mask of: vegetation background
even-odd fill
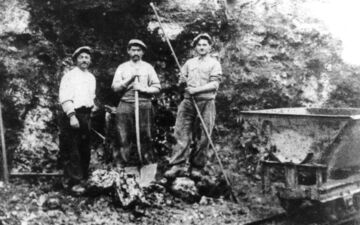
[[[169,154],[168,143],[170,139],[177,105],[181,98],[181,91],[176,87],[178,70],[151,8],[148,0],[128,0],[124,1],[110,0],[59,0],[55,1],[39,0],[0,0],[0,19],[2,23],[0,30],[0,93],[3,109],[9,160],[13,171],[49,172],[57,170],[58,141],[57,115],[59,111],[58,96],[59,81],[64,72],[71,67],[70,55],[79,46],[88,45],[94,48],[95,52],[91,69],[97,80],[97,95],[101,104],[116,105],[119,98],[109,89],[116,67],[127,59],[126,44],[132,38],[142,39],[149,47],[144,59],[154,66],[161,80],[163,92],[154,102],[157,108],[156,139],[158,150],[163,155]],[[309,13],[309,8],[314,2],[326,5],[330,1],[316,0],[177,0],[155,0],[154,3],[158,8],[163,24],[181,63],[195,54],[190,45],[193,38],[201,32],[207,32],[215,38],[214,54],[221,62],[224,74],[223,79],[217,98],[217,126],[214,136],[223,149],[222,156],[229,168],[236,169],[245,167],[246,156],[243,152],[239,122],[239,114],[241,110],[283,107],[359,107],[360,103],[359,67],[346,64],[341,57],[343,49],[341,40],[336,39],[320,19]]]

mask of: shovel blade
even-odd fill
[[[143,166],[139,169],[138,167],[125,167],[125,173],[129,174],[134,175],[136,180],[139,184],[140,187],[148,187],[154,181],[156,181],[157,165],[158,164],[149,164]]]
[[[140,174],[139,181],[138,181],[140,186],[142,187],[146,187],[150,186],[151,183],[155,181],[157,170],[157,164],[147,164],[149,165],[145,165],[140,168]]]

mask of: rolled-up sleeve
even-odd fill
[[[215,83],[214,84],[217,90],[219,87],[219,85],[221,81],[222,75],[222,70],[220,62],[219,62],[216,60],[212,68],[210,75],[209,82]]]
[[[158,77],[156,72],[152,66],[150,66],[149,71],[149,86],[152,87],[157,87],[155,88],[161,89],[160,81]]]
[[[186,83],[187,79],[186,81],[186,77],[188,76],[188,62],[186,62],[182,67],[180,73],[181,71],[179,79],[179,83]]]

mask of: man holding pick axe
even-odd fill
[[[180,83],[186,83],[184,98],[178,108],[174,134],[177,143],[173,146],[173,153],[170,162],[171,168],[165,173],[165,177],[172,178],[184,175],[190,169],[190,176],[198,178],[201,176],[208,159],[208,153],[209,141],[202,126],[199,122],[197,116],[196,103],[200,111],[208,132],[211,134],[215,121],[215,98],[221,78],[222,72],[221,66],[218,60],[210,56],[212,41],[210,35],[204,33],[195,37],[192,44],[198,54],[198,56],[188,60],[181,69]],[[197,139],[197,146],[191,153],[190,149],[191,139],[194,135]],[[186,168],[189,162],[190,168]]]
[[[127,46],[127,51],[130,57],[130,60],[118,66],[113,79],[112,86],[113,91],[121,93],[121,98],[116,111],[116,127],[118,134],[118,139],[119,149],[114,150],[113,157],[115,166],[120,166],[132,164],[130,159],[136,159],[138,163],[140,157],[140,164],[144,155],[145,161],[150,161],[152,156],[151,141],[152,117],[152,107],[151,98],[153,94],[159,93],[161,88],[159,79],[153,67],[148,63],[142,60],[142,58],[147,47],[141,40],[135,39],[131,39]],[[142,154],[140,150],[136,155],[136,147],[140,148],[140,141],[141,142]],[[137,127],[136,119],[138,119],[139,127]],[[138,103],[138,112],[136,112],[136,106]],[[142,133],[139,136],[137,132]],[[139,156],[134,158],[135,155]]]

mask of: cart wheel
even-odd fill
[[[353,196],[353,198],[354,206],[357,211],[359,211],[360,209],[360,193],[356,194]]]
[[[328,202],[321,204],[321,216],[327,221],[337,221],[338,219],[338,217],[336,207],[336,201],[332,201]]]
[[[322,209],[322,217],[329,221],[336,221],[348,217],[351,212],[346,206],[344,201],[342,200],[344,199],[336,199],[329,202],[323,203],[321,207]]]
[[[303,200],[295,199],[289,199],[279,198],[280,202],[280,205],[284,208],[288,215],[294,215],[300,211],[301,207]]]

